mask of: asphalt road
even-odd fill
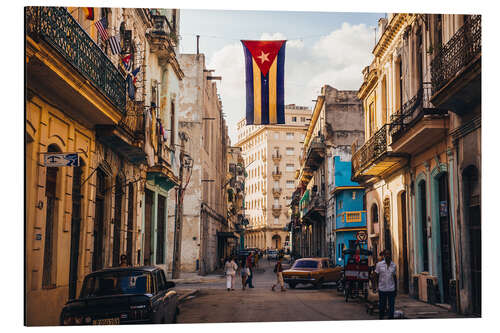
[[[180,307],[179,323],[205,323],[298,321],[362,320],[371,319],[377,319],[367,314],[363,305],[353,301],[346,304],[342,296],[338,295],[334,285],[326,285],[318,291],[312,287],[299,285],[294,289],[289,289],[285,292],[281,292],[278,287],[275,292],[271,291],[271,286],[276,280],[272,267],[274,263],[269,263],[265,260],[260,260],[261,265],[265,272],[256,273],[254,279],[254,289],[241,290],[241,278],[236,282],[235,291],[228,292],[225,286],[225,278],[220,278],[220,282],[190,284],[188,288],[196,288],[200,290],[197,296],[184,302]]]

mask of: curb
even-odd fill
[[[190,291],[185,294],[184,294],[179,297],[178,298],[178,303],[180,304],[186,301],[188,297],[193,296],[195,296],[200,291],[197,289],[195,289]]]

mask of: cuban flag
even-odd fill
[[[284,103],[284,65],[286,40],[274,41],[258,41],[242,40],[245,57],[246,71],[246,125],[285,124]]]
[[[127,56],[122,58],[122,62],[124,67],[126,70],[126,71],[130,71],[131,69],[131,56],[130,54],[128,55]]]

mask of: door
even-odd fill
[[[103,268],[103,251],[104,229],[104,209],[105,191],[106,179],[104,174],[99,168],[97,172],[96,189],[96,194],[94,227],[93,234],[94,242],[93,246],[92,265],[92,270],[96,271]]]
[[[402,229],[403,259],[403,289],[404,293],[409,293],[409,276],[408,257],[407,234],[406,206],[406,193],[404,190],[401,194],[401,217]]]
[[[133,184],[129,184],[128,189],[128,202],[127,225],[127,247],[126,253],[127,257],[128,265],[133,266],[133,241],[134,219],[134,189]]]
[[[443,299],[444,303],[449,303],[450,298],[449,291],[449,281],[452,277],[451,254],[450,225],[449,212],[449,202],[448,179],[448,173],[442,173],[439,177],[438,181],[439,191],[439,218],[440,248],[439,250],[441,255],[441,269],[443,289]]]
[[[158,201],[157,234],[156,253],[156,257],[155,264],[164,264],[165,235],[166,215],[166,199],[163,195],[158,195]]]
[[[121,240],[121,228],[122,206],[123,191],[122,182],[118,176],[116,177],[115,192],[114,212],[113,225],[114,225],[113,230],[113,267],[119,266],[120,262]]]
[[[81,167],[75,167],[73,171],[72,201],[71,233],[70,261],[69,282],[69,299],[74,299],[76,295],[78,275],[78,266],[79,248],[80,236],[81,214],[81,206],[82,192],[81,194],[82,171]]]
[[[145,193],[145,220],[144,243],[144,254],[143,252],[144,260],[144,265],[151,265],[151,256],[152,252],[151,239],[152,214],[153,205],[154,197],[153,198],[154,193],[146,188]]]

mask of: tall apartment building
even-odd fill
[[[291,104],[285,106],[285,124],[277,125],[246,125],[245,118],[238,122],[237,129],[238,136],[236,146],[242,148],[242,152],[245,162],[247,176],[245,184],[245,213],[249,222],[245,232],[245,247],[270,248],[282,249],[289,236],[285,228],[289,220],[289,210],[288,206],[292,198],[292,194],[296,186],[295,173],[299,166],[299,155],[311,115],[311,110],[306,107]]]

